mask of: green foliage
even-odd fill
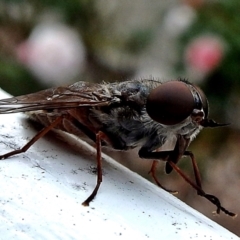
[[[7,92],[13,95],[20,95],[37,91],[37,90],[44,89],[45,87],[39,83],[30,75],[28,71],[21,66],[15,62],[10,60],[0,59],[0,87]]]
[[[198,16],[192,25],[184,35],[180,39],[181,44],[180,51],[180,55],[183,56],[184,49],[193,38],[201,36],[201,35],[210,34],[216,35],[221,38],[226,45],[226,50],[224,59],[220,66],[205,79],[203,88],[211,103],[215,102],[219,110],[215,113],[223,115],[227,113],[227,103],[230,95],[239,93],[240,89],[240,80],[239,76],[240,60],[240,0],[229,0],[227,1],[214,1],[204,4],[197,12]],[[184,72],[184,67],[182,59],[181,60],[176,67],[177,71]]]

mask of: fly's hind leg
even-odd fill
[[[56,118],[50,125],[44,128],[40,131],[26,144],[21,148],[16,150],[14,150],[5,154],[1,155],[0,156],[0,160],[2,160],[14,155],[22,153],[27,151],[33,144],[47,133],[54,128],[60,123],[63,118],[61,115],[60,117]]]

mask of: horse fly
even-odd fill
[[[201,89],[185,80],[174,80],[163,83],[157,80],[142,79],[122,82],[97,84],[80,81],[65,87],[52,88],[27,95],[0,100],[0,114],[4,114],[20,112],[29,112],[32,118],[41,123],[45,127],[23,147],[0,156],[2,160],[14,155],[24,152],[34,143],[52,129],[59,129],[78,136],[84,134],[96,143],[97,157],[97,183],[92,193],[82,204],[88,206],[96,195],[102,181],[101,146],[108,146],[118,150],[125,150],[140,147],[139,154],[140,158],[149,159],[154,159],[150,172],[157,185],[168,191],[172,192],[163,187],[158,180],[155,173],[156,165],[159,160],[166,162],[165,170],[168,175],[173,169],[179,174],[196,190],[198,194],[213,203],[217,208],[217,214],[221,211],[230,216],[236,215],[223,207],[217,197],[207,193],[202,189],[199,171],[193,153],[186,149],[203,127],[217,127],[227,125],[218,123],[208,118],[208,104],[207,99]],[[194,171],[195,181],[191,180],[177,165],[178,161],[184,156],[188,156],[191,160]],[[174,142],[173,150],[163,151],[160,148],[170,141]]]

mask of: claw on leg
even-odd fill
[[[197,183],[201,180],[200,179],[196,180],[196,183],[192,182],[192,180],[177,166],[173,162],[169,161],[169,163],[176,172],[181,176],[182,176],[184,180],[190,184],[193,188],[197,190],[198,195],[199,195],[205,198],[214,204],[217,208],[216,213],[219,214],[220,212],[221,211],[228,215],[232,217],[236,217],[238,215],[234,213],[229,211],[223,207],[222,206],[218,198],[213,195],[205,193],[201,186],[201,184]],[[197,178],[196,175],[195,177]],[[196,170],[198,170],[197,168]]]

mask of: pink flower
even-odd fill
[[[209,73],[216,69],[221,63],[224,56],[224,52],[225,52],[223,41],[219,38],[214,36],[204,36],[196,38],[187,46],[185,53],[185,60],[188,67],[193,69],[204,74],[204,75]]]
[[[59,23],[43,23],[36,26],[28,39],[17,47],[17,56],[20,62],[26,66],[39,80],[50,85],[59,85],[64,84],[78,77],[81,72],[84,68],[85,54],[85,48],[80,37],[77,32],[66,25]]]

